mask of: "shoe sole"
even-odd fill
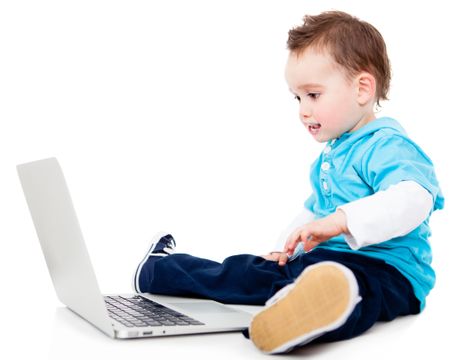
[[[358,295],[358,287],[355,277],[348,268],[333,262],[323,262],[306,268],[296,281],[294,287],[283,297],[256,315],[251,322],[249,331],[251,339],[256,346],[262,351],[269,354],[285,352],[297,345],[306,344],[324,333],[337,328],[343,324],[349,316],[360,299]]]
[[[142,293],[139,286],[139,276],[141,272],[141,269],[148,259],[157,243],[161,238],[167,235],[169,235],[169,233],[165,232],[160,232],[156,234],[155,234],[146,253],[146,254],[141,262],[140,262],[133,275],[132,282],[132,286],[133,290],[137,293]]]

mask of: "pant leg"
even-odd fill
[[[152,271],[148,278],[148,292],[168,295],[201,297],[227,303],[262,305],[279,290],[295,280],[306,267],[324,261],[335,261],[349,268],[356,277],[362,299],[343,326],[314,340],[314,342],[327,342],[348,339],[361,334],[379,321],[389,321],[400,315],[416,314],[420,312],[420,304],[414,294],[410,284],[396,269],[382,261],[357,254],[334,251],[319,248],[282,267],[275,263],[254,255],[238,255],[227,258],[221,263],[184,254],[175,254],[156,260]]]
[[[238,255],[227,258],[221,263],[184,254],[174,254],[154,261],[152,271],[148,272],[148,283],[144,287],[146,291],[153,293],[178,296],[200,297],[214,300],[225,303],[261,305],[277,291],[294,280],[298,275],[298,271],[293,271],[290,266],[281,267],[275,262],[266,260],[259,256],[247,255]]]
[[[340,327],[315,339],[312,343],[329,342],[348,339],[360,335],[371,327],[378,321],[389,321],[401,315],[416,314],[420,312],[420,304],[415,296],[411,284],[395,268],[380,260],[357,254],[322,249],[318,248],[306,254],[290,263],[290,269],[293,274],[300,274],[308,266],[325,261],[332,261],[342,264],[351,270],[355,276],[359,287],[359,294],[362,299],[357,305],[347,321]],[[246,330],[242,333],[248,338],[248,331]]]

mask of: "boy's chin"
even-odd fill
[[[313,136],[314,140],[319,143],[325,143],[329,141],[330,140],[335,139],[329,136],[325,136],[317,135],[318,136]]]

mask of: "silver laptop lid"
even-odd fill
[[[99,289],[97,281],[81,231],[65,179],[58,161],[54,158],[50,158],[16,166],[34,224],[58,298],[69,308],[110,336],[114,335],[111,321],[108,316],[104,301]]]

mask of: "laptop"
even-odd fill
[[[218,332],[241,331],[249,326],[252,317],[250,313],[210,300],[167,296],[148,294],[121,294],[104,296],[101,294],[62,170],[56,157],[18,165],[17,169],[26,199],[57,296],[68,308],[112,338],[121,338],[119,339]]]

